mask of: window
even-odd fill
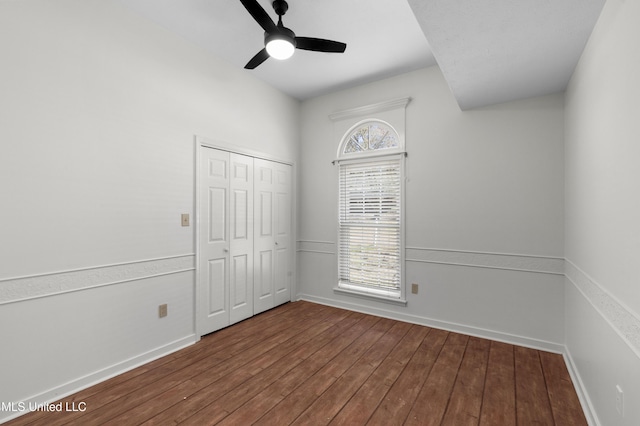
[[[398,138],[396,132],[389,126],[381,122],[377,121],[375,122],[365,122],[356,127],[349,135],[343,150],[343,154],[371,151],[394,148],[398,148]]]
[[[402,206],[404,153],[399,153],[401,148],[398,135],[392,127],[382,121],[364,121],[353,127],[346,135],[341,143],[339,163],[339,275],[338,290],[389,299],[403,299],[402,272],[403,257],[402,252]]]

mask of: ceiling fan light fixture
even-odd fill
[[[289,41],[281,39],[274,39],[267,43],[266,48],[270,56],[276,59],[283,60],[290,58],[293,54],[295,48]]]
[[[266,36],[265,41],[266,49],[270,57],[281,60],[289,59],[294,54],[295,48],[295,39],[287,34],[281,33],[271,34]]]

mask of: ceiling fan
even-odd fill
[[[245,69],[254,69],[271,56],[277,59],[286,59],[292,56],[296,48],[304,50],[325,52],[344,53],[347,44],[339,42],[325,39],[303,37],[297,37],[293,31],[283,26],[282,17],[288,10],[288,5],[286,1],[282,0],[276,0],[271,3],[278,17],[277,26],[266,12],[260,5],[257,0],[240,0],[243,5],[260,26],[265,30],[265,35],[264,39],[265,47],[260,51],[245,65]]]

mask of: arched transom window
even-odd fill
[[[380,150],[378,149],[397,148],[398,144],[398,139],[395,131],[385,124],[378,122],[368,122],[353,130],[350,134],[344,149],[344,153],[350,153]]]
[[[401,148],[400,138],[397,132],[388,124],[379,120],[368,120],[359,123],[352,127],[347,133],[343,139],[338,154],[339,157],[346,155],[373,153],[373,151],[386,150],[396,150]]]

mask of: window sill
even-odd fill
[[[407,301],[403,299],[393,298],[373,294],[369,293],[360,292],[337,287],[333,288],[334,293],[339,294],[356,297],[364,299],[376,301],[395,305],[400,306],[407,306]]]

